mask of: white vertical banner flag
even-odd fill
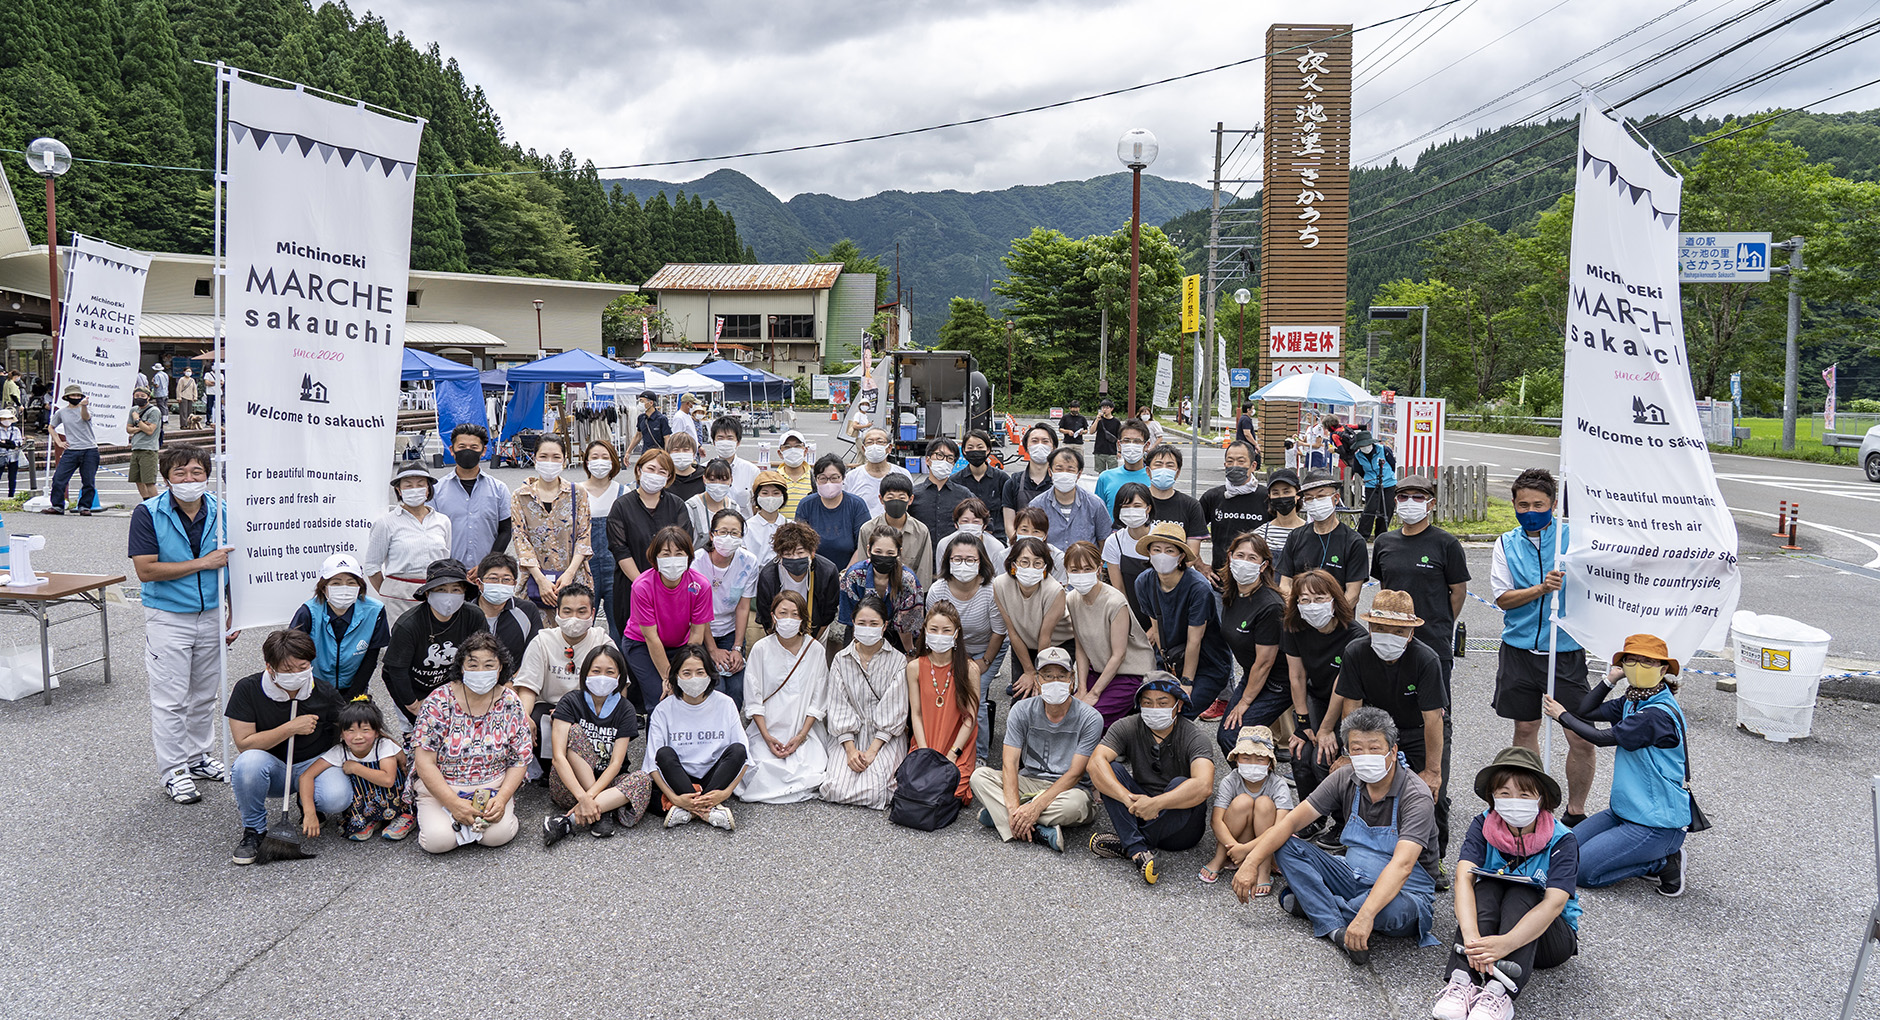
[[[415,167],[422,125],[300,91],[255,84],[235,75],[230,82],[227,133],[226,417],[231,596],[235,628],[282,624],[308,596],[322,560],[335,552],[362,553],[371,523],[386,511],[404,334]]]
[[[1153,402],[1155,406],[1167,408],[1172,406],[1170,402],[1174,370],[1173,357],[1167,353],[1159,353],[1157,357],[1157,365],[1154,379]]]
[[[1227,350],[1224,338],[1217,336],[1216,378],[1217,396],[1217,416],[1228,419],[1233,419],[1230,392],[1230,379],[1227,361]]]
[[[1626,635],[1652,632],[1667,641],[1671,655],[1683,661],[1700,648],[1722,648],[1740,590],[1737,531],[1717,485],[1695,404],[1681,323],[1677,242],[1682,180],[1661,168],[1652,154],[1591,101],[1583,108],[1571,247],[1561,461],[1570,520],[1563,628],[1599,656],[1615,654]]]
[[[77,234],[67,254],[68,267],[60,333],[59,388],[72,383],[81,386],[89,398],[93,431],[102,443],[125,443],[128,435],[125,430],[140,353],[138,325],[151,256],[145,254]]]

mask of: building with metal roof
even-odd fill
[[[874,315],[875,274],[844,273],[839,263],[788,265],[704,264],[667,264],[640,288],[653,297],[666,325],[666,334],[655,339],[654,350],[641,357],[657,360],[672,355],[711,351],[715,341],[721,356],[789,378],[804,377],[823,372],[825,364],[858,357],[863,333]]]
[[[487,370],[532,361],[540,355],[581,348],[602,355],[602,311],[612,300],[640,288],[621,284],[414,270],[408,274],[406,344]],[[213,348],[212,256],[153,252],[139,323],[144,366],[161,359],[171,363],[173,376],[182,365],[201,360]],[[31,245],[10,186],[0,173],[0,339],[5,341],[6,366],[38,378],[50,378],[48,271],[45,245]]]

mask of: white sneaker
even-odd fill
[[[217,782],[229,782],[229,774],[225,765],[214,757],[207,755],[190,763],[187,767],[189,775],[195,779]]]
[[[728,806],[721,804],[711,809],[708,815],[707,820],[710,825],[729,831],[735,830],[735,820]]]
[[[1465,1020],[1514,1020],[1515,1013],[1513,1002],[1505,988],[1498,983],[1491,983],[1478,991]]]
[[[672,828],[689,823],[693,818],[692,813],[681,807],[675,806],[669,810],[664,823],[666,828]]]
[[[179,766],[171,771],[166,777],[164,786],[167,794],[173,801],[179,804],[195,803],[201,800],[200,794],[186,766]]]
[[[1432,1007],[1431,1016],[1437,1020],[1466,1020],[1477,993],[1477,987],[1467,971],[1460,969],[1453,969],[1447,984]]]

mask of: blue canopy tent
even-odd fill
[[[753,402],[769,399],[766,375],[763,371],[748,368],[727,360],[712,360],[699,365],[695,370],[700,374],[724,384],[724,399],[728,401]]]
[[[506,390],[509,385],[506,371],[501,369],[483,371],[480,375],[482,387],[487,390]]]
[[[480,374],[477,369],[407,346],[403,352],[401,375],[402,381],[428,381],[432,383],[438,431],[441,440],[460,424],[469,423],[489,428],[480,382]]]
[[[500,439],[507,439],[524,429],[540,429],[544,423],[545,386],[549,383],[597,384],[625,381],[637,371],[583,349],[578,348],[556,355],[509,368],[506,379],[513,389]]]

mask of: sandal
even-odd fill
[[[1221,872],[1210,869],[1204,866],[1199,871],[1197,875],[1198,880],[1205,884],[1215,884],[1218,880]]]
[[[1272,895],[1273,891],[1273,883],[1270,880],[1256,884],[1252,894],[1254,898],[1264,898]]]

